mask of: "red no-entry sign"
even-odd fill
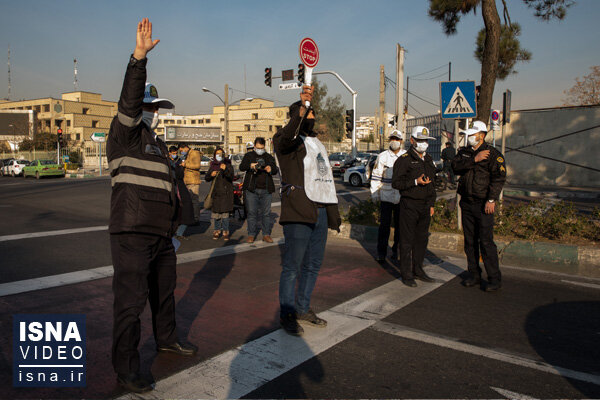
[[[314,68],[318,64],[319,58],[319,51],[316,43],[313,39],[309,38],[304,38],[300,43],[299,50],[300,58],[307,68]]]

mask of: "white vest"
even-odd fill
[[[371,192],[373,200],[378,200],[398,204],[400,200],[400,192],[392,187],[393,168],[394,164],[399,157],[407,151],[401,150],[396,154],[390,150],[386,150],[378,155],[371,176]]]
[[[311,137],[299,136],[303,139],[307,153],[303,161],[304,165],[304,189],[308,198],[314,202],[326,204],[337,204],[338,200],[335,187],[333,175],[327,152],[323,144],[315,137]]]

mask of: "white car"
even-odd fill
[[[29,161],[25,160],[11,160],[4,166],[2,168],[1,172],[4,177],[9,175],[13,177],[17,176],[22,175],[24,166],[29,165]]]
[[[355,187],[362,186],[368,183],[370,178],[370,171],[367,166],[361,164],[357,166],[352,167],[346,170],[344,174],[344,182],[347,183]]]

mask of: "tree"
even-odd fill
[[[311,106],[315,111],[316,117],[315,126],[315,130],[326,139],[341,142],[344,136],[345,128],[345,122],[344,117],[345,105],[342,103],[340,94],[333,97],[327,96],[328,90],[326,85],[313,78],[312,84],[314,88],[313,96]]]
[[[442,23],[446,35],[456,34],[461,16],[471,12],[475,13],[480,5],[484,24],[484,33],[481,38],[482,46],[479,50],[479,37],[476,57],[481,61],[481,89],[477,106],[478,113],[477,118],[484,121],[488,121],[490,112],[493,94],[496,80],[505,74],[515,73],[514,64],[518,61],[526,61],[531,58],[531,53],[520,49],[520,45],[517,37],[520,33],[520,28],[515,30],[511,21],[506,2],[502,0],[505,37],[504,49],[501,53],[502,28],[495,0],[430,0],[428,14],[435,20]],[[567,8],[574,4],[574,0],[522,0],[528,7],[535,10],[534,15],[539,18],[546,21],[554,19],[562,20],[566,15]]]
[[[564,92],[568,96],[564,104],[565,105],[596,105],[600,104],[600,66],[593,66],[589,68],[593,71],[590,74],[586,75],[581,78],[577,77],[575,80],[575,85]]]
[[[23,151],[30,151],[34,149],[39,150],[44,150],[46,151],[51,150],[55,150],[57,147],[57,138],[55,134],[44,132],[40,132],[35,135],[33,140],[30,139],[26,139],[21,142],[18,148]]]
[[[516,62],[528,62],[531,58],[531,52],[525,49],[521,49],[520,42],[517,37],[521,35],[521,27],[517,22],[510,25],[502,25],[501,30],[499,44],[499,56],[497,74],[497,79],[503,80],[511,74],[516,74],[515,66]],[[477,37],[475,56],[481,63],[483,60],[484,46],[486,35],[486,29],[481,29]]]

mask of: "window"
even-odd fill
[[[237,141],[237,144],[242,144],[242,136],[238,136],[236,137]]]
[[[249,132],[251,128],[252,127],[248,124],[247,124],[243,127],[245,127],[245,131],[248,131]]]
[[[86,115],[87,114],[89,113],[89,108],[83,108],[82,110],[82,114]]]
[[[205,122],[207,124],[211,123],[211,119],[206,119]]]
[[[272,132],[273,130],[273,125],[269,125],[269,132]]]
[[[34,107],[34,109],[36,112],[40,112],[41,111],[41,107],[42,106],[38,105]]]
[[[203,119],[199,119],[198,122],[198,124],[203,124],[204,122],[204,120]]]
[[[253,120],[257,120],[258,118],[258,113],[252,113],[252,118]]]
[[[224,122],[224,118],[220,118],[220,122]]]
[[[196,124],[196,120],[191,120],[191,124]]]
[[[71,126],[71,121],[69,120],[66,121],[66,126],[69,127]]]
[[[81,136],[78,132],[76,135],[76,140],[79,140],[77,141],[81,140]]]
[[[93,128],[97,128],[99,123],[99,121],[97,120],[92,120],[92,126]]]

